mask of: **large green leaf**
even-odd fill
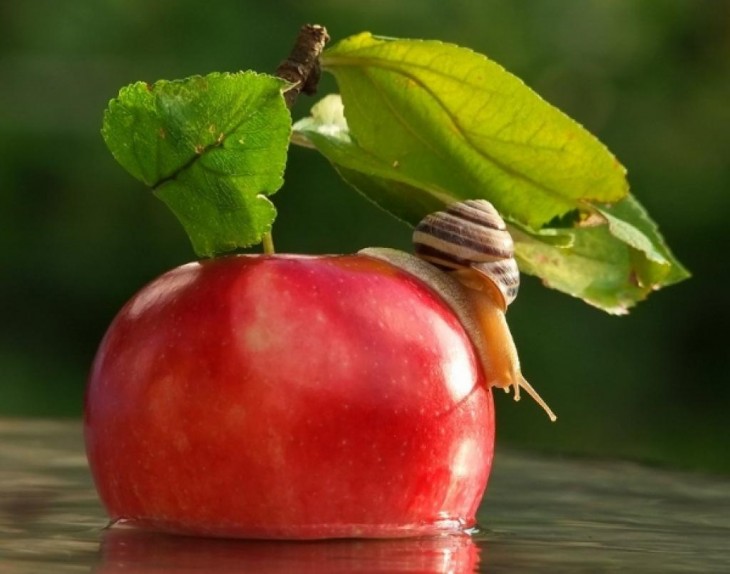
[[[504,216],[535,229],[558,217],[581,207],[585,201],[611,203],[625,197],[628,191],[624,169],[604,145],[577,123],[539,97],[520,80],[486,57],[464,48],[435,41],[383,39],[364,33],[344,40],[326,51],[322,60],[324,68],[335,75],[343,100],[351,136],[370,159],[395,167],[401,175],[463,197],[486,197]]]
[[[127,86],[110,102],[105,114],[102,134],[114,157],[135,177],[153,189],[155,194],[168,204],[184,226],[198,256],[210,256],[258,243],[269,230],[276,214],[275,208],[266,197],[281,188],[291,127],[291,119],[281,94],[284,83],[277,78],[250,72],[218,73],[175,81],[160,81],[152,85],[140,82]]]
[[[628,195],[614,204],[593,204],[582,200],[580,207],[590,218],[567,218],[571,225],[550,224],[536,230],[512,218],[506,217],[516,245],[516,255],[521,271],[541,277],[545,285],[583,299],[590,304],[614,314],[622,314],[652,291],[686,278],[688,274],[671,254],[654,224],[634,197]],[[297,122],[294,127],[294,142],[315,147],[327,157],[346,181],[385,210],[413,225],[426,215],[456,201],[468,198],[493,199],[489,194],[476,191],[464,194],[462,189],[444,189],[403,170],[361,147],[349,130],[341,101],[337,95],[329,95],[312,108],[312,115]]]

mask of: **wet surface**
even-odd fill
[[[122,528],[105,529],[106,521],[87,472],[79,423],[12,420],[0,420],[0,572],[7,574],[86,572],[170,573],[227,572],[287,573],[292,572],[614,572],[730,572],[730,479],[647,468],[630,463],[536,457],[513,452],[498,452],[489,489],[479,515],[482,531],[474,536],[388,541],[339,541],[296,543],[211,540],[166,536]]]

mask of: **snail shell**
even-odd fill
[[[452,204],[445,209],[426,216],[416,227],[413,234],[414,250],[417,256],[446,271],[456,271],[470,269],[489,280],[496,289],[503,310],[516,298],[519,287],[519,272],[514,256],[514,244],[503,220],[492,204],[485,200],[477,199]]]

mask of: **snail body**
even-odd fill
[[[514,244],[504,222],[494,207],[485,200],[468,200],[450,205],[444,210],[427,215],[416,227],[413,236],[414,251],[417,257],[437,267],[457,280],[464,289],[461,305],[466,305],[475,328],[469,329],[489,385],[509,391],[512,387],[515,401],[520,399],[520,390],[524,389],[546,412],[553,422],[557,418],[545,402],[522,375],[517,351],[505,315],[508,305],[515,300],[519,287],[519,272],[514,256]]]

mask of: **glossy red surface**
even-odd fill
[[[118,314],[102,342],[91,372],[86,403],[85,436],[90,465],[99,494],[111,517],[155,529],[199,535],[270,538],[308,538],[415,535],[471,525],[491,468],[494,439],[493,405],[468,338],[450,309],[425,285],[386,263],[365,257],[241,256],[189,264],[170,271],[140,291]]]

